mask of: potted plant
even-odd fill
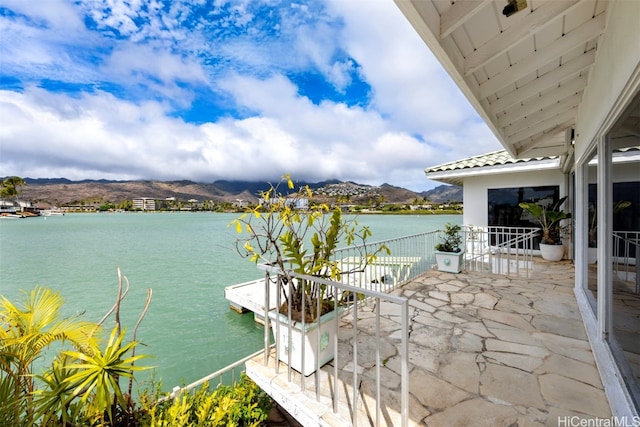
[[[561,221],[571,218],[571,214],[560,209],[560,207],[566,200],[567,196],[560,198],[556,203],[547,204],[539,202],[523,202],[519,204],[521,208],[531,214],[540,225],[542,230],[542,236],[540,246],[541,255],[544,259],[552,261],[558,261],[562,259],[565,249],[561,237]]]
[[[332,208],[325,203],[314,203],[312,191],[306,185],[294,193],[294,184],[290,176],[286,174],[276,186],[272,185],[260,194],[260,202],[231,223],[236,225],[236,232],[245,235],[236,241],[236,249],[241,256],[249,258],[265,270],[276,275],[280,295],[283,302],[276,310],[269,310],[268,316],[272,323],[279,322],[287,324],[276,338],[280,360],[288,362],[288,350],[292,351],[291,362],[293,369],[302,371],[301,347],[305,346],[304,376],[314,372],[317,364],[315,360],[308,361],[309,357],[315,356],[318,339],[316,334],[320,334],[319,367],[331,360],[333,356],[332,328],[327,327],[325,331],[323,325],[337,314],[335,308],[353,299],[352,295],[339,294],[337,290],[314,281],[301,279],[296,275],[304,275],[322,279],[340,281],[345,275],[363,271],[379,252],[388,249],[382,244],[374,253],[367,253],[366,239],[372,235],[368,227],[359,227],[355,218],[345,219],[339,208]],[[350,256],[351,261],[346,265],[333,257],[340,244],[352,245],[356,243],[361,256]],[[307,337],[307,343],[296,342],[301,338],[303,328]],[[285,185],[290,194],[285,194],[281,188]],[[289,329],[298,336],[287,336]]]
[[[455,273],[459,273],[462,269],[464,253],[461,248],[462,243],[461,226],[456,224],[447,223],[441,237],[441,241],[435,247],[435,254],[439,272],[440,271]]]

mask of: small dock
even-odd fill
[[[235,311],[242,314],[249,311],[253,312],[255,321],[263,325],[265,313],[264,307],[265,299],[265,280],[264,278],[225,287],[225,298],[230,301],[230,308]],[[268,311],[276,307],[278,286],[272,283],[270,287],[269,304]]]

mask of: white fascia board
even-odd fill
[[[613,153],[612,158],[612,164],[633,163],[640,163],[640,152],[628,152],[624,153]],[[589,166],[594,166],[598,164],[598,159],[597,155],[588,162]]]
[[[455,178],[458,179],[477,176],[496,174],[516,173],[538,171],[560,169],[561,163],[559,158],[535,161],[531,161],[524,163],[512,163],[501,165],[488,166],[460,169],[447,171],[427,172],[426,175],[429,179],[438,180]]]

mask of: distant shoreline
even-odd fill
[[[64,215],[75,214],[184,214],[202,213],[213,214],[241,214],[245,211],[228,211],[224,212],[214,211],[206,211],[196,210],[190,211],[186,210],[182,211],[162,210],[158,210],[152,211],[149,210],[145,211],[65,211]],[[462,215],[463,211],[447,210],[442,210],[440,211],[370,211],[344,212],[345,215],[387,215],[391,216],[395,215],[410,216],[419,216],[456,215]],[[34,215],[28,217],[39,217]]]

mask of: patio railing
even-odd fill
[[[375,379],[374,396],[367,396],[375,402],[375,414],[370,416],[376,426],[382,422],[381,407],[387,405],[381,399],[382,382],[380,373],[381,359],[380,339],[381,305],[388,307],[385,311],[397,313],[399,349],[401,372],[401,385],[400,412],[402,425],[406,427],[408,420],[408,334],[409,328],[408,299],[388,293],[434,267],[435,261],[435,247],[443,231],[438,230],[369,244],[365,247],[351,247],[336,251],[332,260],[340,263],[341,271],[349,272],[336,281],[287,272],[293,280],[306,281],[307,286],[324,286],[326,295],[349,296],[345,315],[336,315],[329,321],[331,344],[321,342],[323,333],[310,331],[314,326],[305,321],[304,304],[301,320],[297,321],[303,343],[308,336],[315,342],[308,346],[292,342],[293,322],[291,311],[275,316],[275,308],[264,328],[264,365],[268,366],[270,357],[276,357],[273,364],[274,374],[280,374],[280,360],[286,364],[286,381],[290,384],[298,381],[299,391],[308,390],[306,382],[312,380],[316,400],[321,402],[321,381],[333,383],[333,393],[322,398],[330,398],[332,411],[337,414],[340,401],[337,391],[344,375],[339,366],[352,366],[351,383],[352,396],[346,398],[349,407],[352,425],[358,425],[358,405],[363,403],[358,384],[358,337],[361,332],[358,326],[359,310],[371,310],[376,326],[374,344],[376,359],[371,365],[376,369],[370,375]],[[533,242],[539,231],[535,228],[496,227],[478,228],[464,227],[463,232],[467,270],[506,274],[529,275],[533,262]],[[281,271],[275,266],[261,265],[261,269],[265,270],[265,296],[271,294],[270,286],[285,286],[277,294],[275,307],[281,307],[292,293],[289,283],[283,284]],[[339,329],[352,335],[350,344],[338,341]],[[384,245],[390,252],[380,252],[374,259],[367,259],[366,254],[376,250]],[[271,345],[272,331],[276,338],[286,342],[277,344],[274,355]],[[318,373],[326,359],[334,360],[332,367],[323,369],[323,376]],[[333,353],[328,358],[321,354],[323,345]],[[296,346],[302,349],[294,361],[293,354]],[[334,312],[339,312],[337,298],[333,300]],[[308,358],[305,351],[314,352],[313,357]],[[359,421],[369,423],[369,415]],[[265,308],[271,302],[265,297]],[[316,310],[320,312],[320,303],[318,299]],[[343,348],[347,345],[351,345],[350,351]],[[351,354],[351,360],[343,360],[347,356]],[[313,378],[306,378],[314,372]],[[310,370],[308,364],[314,364]]]
[[[465,268],[469,271],[490,273],[504,275],[512,275],[528,277],[533,267],[534,245],[535,239],[539,232],[539,228],[525,227],[506,227],[500,226],[478,227],[468,226],[463,228],[465,247]]]
[[[297,280],[306,280],[313,284],[326,287],[325,291],[335,295],[352,296],[344,308],[343,316],[334,316],[330,323],[334,361],[330,374],[334,381],[330,407],[337,413],[340,402],[337,396],[339,378],[345,378],[338,371],[345,361],[338,362],[338,353],[346,345],[338,342],[338,329],[349,330],[352,335],[350,350],[341,352],[341,356],[351,353],[351,360],[346,363],[354,368],[351,379],[352,395],[348,400],[353,425],[358,426],[358,353],[359,315],[361,310],[370,310],[376,325],[375,348],[374,396],[367,396],[375,401],[375,415],[366,415],[366,423],[372,418],[377,426],[382,422],[381,376],[379,367],[384,364],[380,355],[380,323],[383,317],[379,308],[384,305],[385,311],[397,313],[394,318],[397,322],[401,371],[400,414],[402,427],[408,424],[409,379],[408,374],[408,352],[409,308],[407,299],[389,293],[435,267],[435,246],[439,241],[443,231],[437,230],[368,244],[364,247],[350,247],[335,251],[333,260],[340,263],[341,271],[349,271],[338,282],[320,278],[290,273]],[[465,269],[469,271],[524,275],[528,276],[533,264],[533,242],[539,230],[535,228],[511,227],[462,227],[465,256]],[[270,322],[265,315],[264,344],[263,349],[183,388],[176,387],[167,398],[172,398],[207,381],[223,382],[223,375],[231,376],[232,383],[238,372],[244,371],[245,362],[263,354],[265,366],[275,351],[276,360],[284,359],[287,364],[287,382],[292,383],[294,377],[290,352],[286,357],[281,355],[284,349],[271,343],[271,331],[277,337],[281,336],[281,329],[287,328],[291,338],[292,322],[283,322],[279,316],[274,316]],[[279,272],[274,266],[261,265],[265,272],[265,307],[272,307],[269,300],[270,286],[279,286]],[[316,400],[320,400],[320,375],[310,378],[298,374],[300,390],[307,390],[306,381],[314,381],[313,388]],[[367,260],[366,254],[378,249],[383,244],[390,252],[381,252],[373,259]],[[319,332],[314,338],[316,351],[327,344]],[[276,291],[276,307],[280,307],[286,294]],[[307,368],[304,353],[298,371],[303,373]],[[302,320],[302,335],[307,335],[307,326]],[[274,363],[274,371],[278,373],[280,363]],[[292,348],[290,341],[285,348]]]
[[[298,386],[301,391],[307,390],[306,380],[314,381],[313,387],[315,398],[319,403],[323,399],[330,399],[333,413],[340,413],[340,404],[346,404],[351,417],[350,421],[353,426],[369,422],[369,418],[373,419],[376,426],[384,422],[381,405],[385,404],[385,414],[393,407],[393,402],[383,402],[381,391],[384,387],[381,378],[381,366],[386,362],[381,358],[380,341],[381,305],[388,304],[397,307],[399,330],[396,337],[399,341],[400,373],[400,405],[398,409],[403,427],[408,426],[409,384],[408,354],[409,344],[409,306],[407,298],[367,288],[305,275],[288,272],[289,276],[296,280],[304,281],[311,286],[324,286],[326,294],[334,295],[334,313],[345,310],[342,315],[334,315],[328,322],[329,332],[311,331],[317,326],[306,323],[304,303],[301,321],[293,322],[291,309],[288,314],[271,316],[271,322],[265,322],[264,337],[264,366],[269,365],[269,358],[273,356],[270,341],[272,327],[276,339],[287,340],[276,344],[274,370],[279,375],[279,360],[285,361],[287,368],[287,383],[294,384],[294,372],[292,365],[300,375],[295,375],[299,380]],[[373,396],[366,396],[375,401],[375,412],[370,414],[359,412],[358,408],[367,405],[361,396],[360,377],[358,361],[359,313],[366,305],[373,313],[375,325],[374,388]],[[279,286],[283,284],[281,272],[274,266],[260,265],[266,272],[266,278],[264,282],[267,287],[264,294],[269,295],[269,286],[274,285]],[[303,342],[310,337],[311,341],[309,348],[304,344],[297,344],[292,341],[293,328],[299,329]],[[339,330],[350,331],[352,336],[350,345],[338,340]],[[345,364],[352,367],[351,379],[345,380],[344,357],[351,352],[351,360]],[[340,400],[338,390],[347,389],[350,384],[352,395]],[[333,366],[323,369],[323,376],[319,372],[326,359],[333,360]],[[338,307],[338,296],[347,296],[345,305]],[[321,396],[321,389],[332,388],[333,392],[328,396]],[[282,292],[277,292],[277,308],[282,305]],[[305,351],[311,351],[315,353],[310,362]],[[294,347],[300,347],[300,354],[294,356]],[[320,311],[320,301],[317,300],[316,310]],[[313,378],[307,378],[308,372],[313,373]],[[289,288],[287,297],[293,294]],[[330,355],[320,353],[328,350]],[[339,361],[338,353],[343,357]],[[309,368],[308,363],[315,363]]]
[[[351,273],[344,276],[342,282],[365,289],[389,292],[407,283],[432,268],[435,262],[434,247],[438,242],[441,232],[436,230],[367,244],[366,246],[356,246],[335,250],[332,260],[339,262],[342,271],[350,271]],[[372,260],[366,261],[366,253],[374,252],[383,245],[389,252],[382,251]]]
[[[625,281],[635,282],[635,292],[640,294],[640,275],[638,275],[638,267],[640,264],[640,231],[614,231],[613,236],[613,258],[614,262],[613,267],[614,274],[619,278]]]
[[[336,250],[333,259],[340,262],[343,270],[358,269],[363,263],[366,250],[375,250],[383,245],[389,249],[390,255],[380,254],[363,268],[360,274],[350,274],[345,277],[345,283],[372,290],[390,291],[405,284],[435,266],[435,247],[443,233],[440,229],[428,232],[367,244],[366,247],[352,247]],[[465,255],[465,270],[505,275],[529,276],[533,266],[534,246],[535,240],[540,230],[534,227],[504,227],[500,226],[480,227],[464,226],[462,230]]]
[[[216,387],[226,384],[232,385],[236,383],[242,373],[245,372],[245,363],[250,360],[262,354],[264,350],[261,349],[254,353],[230,364],[194,382],[182,387],[177,386],[168,394],[159,398],[157,402],[160,403],[170,399],[174,399],[184,392],[188,392],[197,387],[207,383],[211,385],[217,384]]]

